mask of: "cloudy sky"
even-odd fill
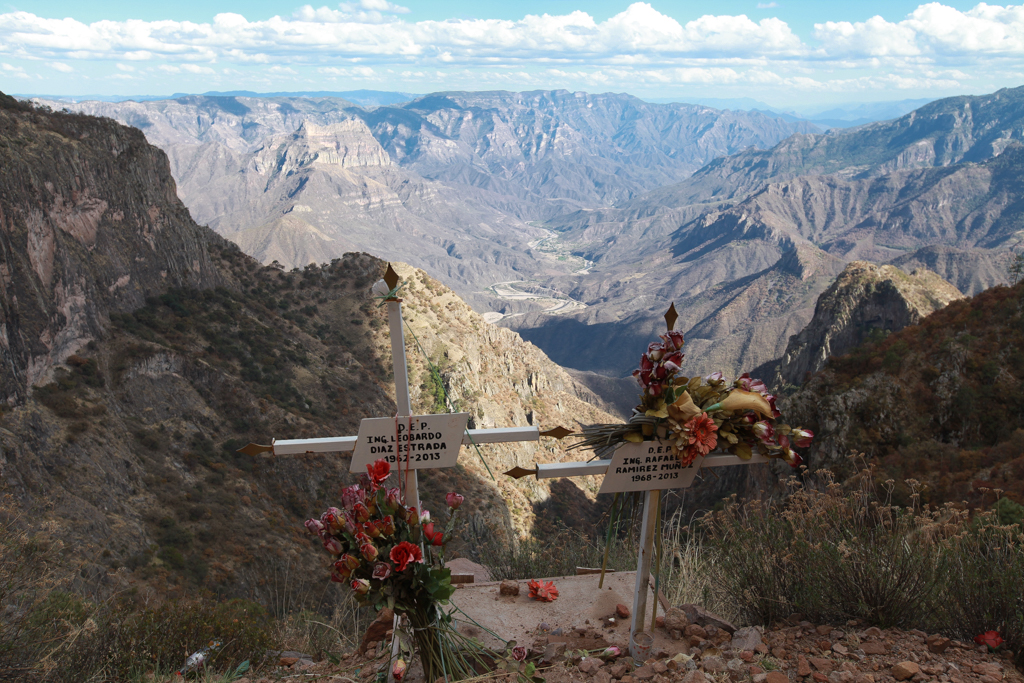
[[[872,101],[982,93],[1024,83],[1024,6],[946,2],[781,0],[712,2],[579,0],[401,0],[357,0],[329,5],[303,5],[281,0],[181,0],[168,4],[121,1],[0,0],[0,88],[3,92],[67,95],[151,95],[219,90],[291,91],[373,89],[420,93],[454,89],[550,89],[628,92],[645,98],[753,97],[781,107],[835,102]]]

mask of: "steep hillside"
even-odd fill
[[[830,357],[845,354],[869,339],[878,340],[888,334],[916,324],[924,317],[964,296],[958,290],[929,270],[916,270],[908,274],[892,265],[878,266],[860,260],[849,264],[834,282],[816,301],[813,319],[803,330],[790,338],[782,358],[754,370],[754,376],[761,377],[771,386],[800,385],[807,376],[819,371]]]
[[[144,143],[139,134],[107,120],[5,108],[0,150],[45,144],[55,158],[81,161],[42,168],[33,154],[7,156],[11,177],[43,177],[52,184],[25,185],[20,193],[1,196],[5,230],[26,206],[51,207],[55,188],[87,188],[92,202],[118,207],[127,217],[96,223],[96,247],[90,251],[58,232],[56,255],[67,249],[78,259],[62,256],[61,283],[86,281],[106,287],[105,268],[152,257],[148,240],[155,240],[169,274],[132,275],[109,293],[125,289],[139,298],[110,299],[100,292],[93,301],[87,337],[40,349],[32,357],[33,367],[50,365],[0,410],[0,487],[13,498],[26,523],[68,543],[83,564],[82,576],[109,583],[129,577],[164,595],[180,594],[199,584],[221,594],[258,595],[274,586],[261,580],[289,568],[315,582],[322,556],[314,551],[302,527],[302,520],[335,501],[337,486],[353,481],[347,458],[334,455],[247,458],[234,450],[249,441],[356,433],[361,417],[394,414],[386,318],[368,291],[386,264],[365,254],[349,254],[324,265],[291,271],[260,265],[233,245],[189,220],[174,188],[164,155]],[[477,426],[578,424],[613,419],[580,399],[592,395],[517,334],[491,327],[445,287],[422,272],[402,266],[408,325],[440,368],[443,386]],[[574,486],[551,491],[545,484],[493,482],[475,452],[465,451],[457,469],[423,476],[424,501],[441,511],[444,492],[456,488],[467,494],[467,552],[476,544],[532,528],[537,510],[563,499],[576,514],[568,523],[587,521],[591,495]],[[24,231],[4,238],[4,329],[44,330],[28,326],[46,289],[45,271],[26,266],[33,246]],[[513,464],[567,458],[563,443],[481,447],[482,455],[495,472]],[[416,410],[439,410],[437,382],[425,371],[415,340],[408,340]],[[132,206],[155,222],[162,212],[180,218],[143,229],[129,217]],[[171,277],[170,266],[183,262],[194,275]],[[151,172],[154,191],[134,184]],[[61,325],[67,307],[49,314]],[[152,212],[149,196],[163,198]]]
[[[811,468],[826,466],[842,470],[848,467],[845,456],[852,451],[864,452],[877,468],[879,481],[891,477],[896,494],[904,501],[909,493],[907,478],[923,483],[922,502],[967,501],[978,503],[986,489],[1001,489],[1018,503],[1024,501],[1024,426],[1020,418],[1024,405],[1017,388],[1024,377],[1024,285],[991,288],[971,299],[957,300],[912,325],[877,342],[863,344],[846,355],[831,358],[824,369],[781,404],[791,419],[812,428],[817,436],[808,454]]]

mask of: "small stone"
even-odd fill
[[[752,683],[766,683],[767,679],[767,673],[757,673],[752,675]]]
[[[630,618],[630,612],[629,608],[625,605],[620,603],[616,605],[615,611],[616,615],[619,619],[626,619]]]
[[[719,616],[704,609],[704,608],[694,604],[684,604],[679,606],[686,614],[689,621],[704,626],[711,625],[724,630],[731,634],[738,630],[730,622]]]
[[[668,669],[668,665],[663,661],[659,660],[652,663],[651,665],[653,669],[656,674],[664,674]]]
[[[651,666],[646,664],[633,671],[633,677],[640,681],[653,679],[655,672]]]
[[[563,660],[565,658],[566,644],[567,643],[561,642],[547,644],[541,657],[541,665],[551,665]]]
[[[772,650],[772,654],[776,659],[783,660],[787,659],[790,656],[787,650],[781,647],[777,647]]]
[[[732,634],[732,645],[733,649],[742,651],[747,650],[754,650],[758,644],[762,642],[761,632],[755,627],[745,627],[737,630]]]
[[[702,672],[695,670],[688,672],[683,678],[681,683],[705,683],[706,680]]]
[[[677,607],[673,607],[668,610],[664,616],[664,623],[666,630],[673,631],[685,632],[690,623],[686,616],[685,612]]]
[[[826,652],[831,649],[832,643],[828,640],[822,640],[818,642],[818,648],[824,652]]]
[[[990,662],[985,662],[974,665],[971,670],[976,674],[981,675],[989,675],[997,678],[1001,678],[1002,672],[1002,666],[996,663]]]
[[[663,616],[658,616],[655,620],[655,627],[658,628],[664,628],[665,624],[665,617]]]
[[[835,667],[834,661],[826,658],[816,657],[811,657],[809,660],[810,664],[819,671],[825,674],[831,673]]]
[[[980,676],[980,681],[983,683],[998,683],[1002,679],[987,674]]]
[[[884,642],[878,641],[868,641],[861,644],[861,648],[866,655],[880,655],[884,654],[888,651],[888,647]]]
[[[875,678],[873,674],[867,673],[861,673],[856,675],[854,679],[854,683],[875,683]]]
[[[893,666],[890,671],[891,675],[898,681],[903,681],[911,678],[918,673],[920,673],[920,669],[919,665],[911,661],[904,661]]]
[[[867,637],[880,638],[883,636],[883,632],[879,628],[875,627],[870,627],[864,632]]]
[[[771,671],[767,673],[765,683],[790,683],[789,679],[787,675],[779,671]]]
[[[812,672],[808,661],[803,655],[799,655],[797,659],[797,674],[804,677],[811,675]]]
[[[499,586],[499,594],[505,596],[518,596],[520,592],[520,587],[518,581],[507,579],[501,582]]]
[[[750,665],[747,670],[750,675],[753,675],[766,673],[760,666],[754,665]]]
[[[707,638],[707,633],[703,627],[697,624],[692,624],[692,623],[685,627],[683,631],[685,636],[689,637],[696,636],[702,639]]]
[[[936,654],[942,654],[949,648],[951,641],[947,638],[937,634],[928,637],[926,640],[929,652]]]
[[[359,654],[364,654],[372,643],[382,642],[387,636],[387,633],[391,630],[394,623],[394,614],[392,610],[388,608],[384,608],[378,614],[376,618],[370,625],[364,635],[358,650]]]
[[[828,683],[829,679],[828,676],[820,672],[812,672],[812,679],[818,683]]]
[[[613,679],[608,671],[601,669],[594,674],[593,679],[595,683],[610,683]]]
[[[849,652],[848,648],[841,643],[835,643],[832,647],[832,651],[840,655],[845,655]]]
[[[706,657],[701,660],[701,668],[706,672],[714,674],[723,673],[727,671],[727,665],[720,657],[714,656]]]
[[[754,658],[754,650],[743,650],[740,654],[740,658],[745,662],[752,662]]]
[[[765,655],[769,653],[769,649],[767,645],[762,643],[754,647],[754,652],[758,654]]]
[[[822,636],[827,636],[835,629],[831,626],[827,625],[818,625],[815,630],[818,634]]]
[[[592,674],[602,667],[604,663],[602,660],[592,657],[586,657],[581,660],[578,666],[579,671],[585,674]]]
[[[636,683],[637,679],[634,676],[630,675],[625,675],[621,678],[622,683]]]
[[[613,678],[620,679],[627,673],[628,669],[628,664],[624,662],[620,662],[612,666],[608,669],[610,674]]]

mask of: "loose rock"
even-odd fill
[[[501,582],[499,586],[499,593],[503,596],[518,596],[520,592],[520,587],[518,581],[507,579]]]
[[[898,681],[903,681],[911,678],[921,672],[918,664],[911,661],[904,661],[893,666],[890,671],[893,677]]]

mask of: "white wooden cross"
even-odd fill
[[[239,451],[251,455],[270,451],[275,455],[289,455],[326,452],[353,453],[350,466],[351,472],[365,472],[368,464],[379,458],[387,460],[396,470],[406,505],[420,509],[417,470],[442,468],[455,466],[461,445],[537,441],[544,435],[560,439],[572,432],[561,427],[542,432],[538,426],[485,429],[467,429],[469,413],[414,416],[412,412],[405,347],[401,300],[396,294],[400,278],[389,263],[384,278],[373,285],[372,292],[387,302],[397,410],[395,417],[367,418],[361,421],[359,433],[355,436],[278,440],[274,439],[269,447],[251,443]]]
[[[611,458],[584,462],[537,464],[534,470],[516,468],[505,474],[518,478],[532,473],[539,479],[596,475],[605,475],[599,493],[612,493],[644,491],[643,513],[630,632],[630,654],[635,660],[645,661],[649,645],[637,643],[637,635],[644,630],[650,574],[655,542],[657,512],[660,506],[662,491],[668,489],[689,488],[701,467],[713,467],[765,463],[769,458],[755,454],[747,461],[728,453],[716,452],[697,458],[687,467],[683,467],[668,443],[655,440],[638,443],[624,443],[617,447]],[[657,613],[657,599],[653,612]]]

